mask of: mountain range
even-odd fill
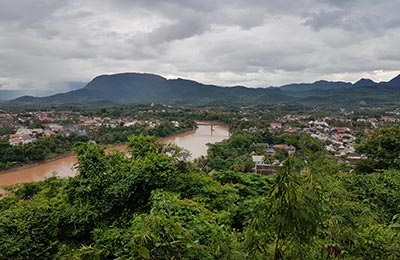
[[[222,105],[231,106],[265,104],[288,103],[292,104],[346,106],[400,104],[400,75],[387,82],[375,82],[369,79],[361,79],[353,84],[348,82],[339,81],[335,82],[322,80],[311,83],[290,84],[279,87],[253,88],[241,86],[226,87],[203,84],[195,81],[184,79],[167,79],[159,75],[143,73],[118,73],[120,74],[103,75],[97,76],[82,88],[45,97],[23,96],[8,102],[12,104],[64,104],[68,103],[133,104],[147,104],[152,102],[160,104],[175,105]]]
[[[1,83],[0,86],[0,100],[9,100],[14,99],[20,97],[24,95],[41,96],[48,96],[53,95],[61,91],[64,92],[80,89],[86,85],[86,82],[68,81],[66,82],[54,82],[51,84],[52,88],[37,90],[29,89],[31,90],[11,90],[3,89]],[[58,88],[58,92],[54,90]]]

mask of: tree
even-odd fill
[[[125,230],[116,228],[106,229],[97,229],[94,234],[96,242],[99,247],[104,248],[104,257],[109,258],[140,259],[235,259],[243,259],[244,255],[237,250],[237,242],[235,236],[225,227],[217,224],[215,220],[215,215],[200,204],[188,199],[180,199],[177,194],[157,190],[152,193],[151,202],[151,208],[150,212],[139,215],[131,221],[132,225]],[[130,258],[126,258],[129,254]]]
[[[293,258],[304,259],[307,254],[307,250],[312,243],[322,222],[322,214],[319,201],[319,198],[311,186],[315,184],[309,176],[300,173],[304,163],[299,159],[294,157],[294,155],[290,155],[284,162],[283,166],[277,175],[269,195],[260,202],[257,215],[252,222],[247,234],[250,247],[252,242],[256,242],[254,246],[266,254],[269,250],[269,244],[273,241],[273,259],[278,260],[288,258]],[[255,240],[262,240],[261,244]]]
[[[146,157],[148,154],[153,153],[158,153],[162,150],[162,146],[161,144],[157,142],[157,140],[155,136],[134,135],[130,137],[129,138],[128,148],[133,158],[137,158],[135,159]]]
[[[388,128],[380,128],[375,130],[367,139],[363,140],[357,148],[358,152],[367,155],[368,159],[367,163],[371,164],[370,171],[374,169],[384,169],[393,168],[400,169],[400,126],[396,125]]]

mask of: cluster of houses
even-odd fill
[[[0,128],[5,126],[15,131],[11,134],[0,137],[3,139],[8,139],[10,144],[14,145],[19,144],[26,144],[36,141],[39,135],[51,136],[56,135],[68,135],[73,133],[80,135],[86,135],[88,131],[95,131],[105,126],[113,128],[121,126],[125,126],[128,127],[138,123],[141,124],[145,124],[150,127],[156,127],[159,123],[157,120],[153,121],[139,121],[130,116],[123,118],[116,119],[107,117],[93,117],[82,115],[78,112],[66,111],[53,111],[49,112],[43,111],[35,111],[17,114],[11,114],[0,110]],[[171,122],[177,127],[179,127],[179,122],[175,121]],[[39,123],[33,128],[32,126],[33,122]]]
[[[329,125],[328,120],[332,120],[332,117],[328,117],[321,120],[312,120],[305,122],[303,127],[296,127],[296,128],[288,126],[280,122],[275,122],[270,124],[269,130],[274,133],[279,132],[293,133],[302,132],[309,134],[310,136],[319,140],[326,144],[326,149],[334,154],[338,161],[343,162],[352,162],[363,159],[362,155],[356,153],[355,148],[355,134],[353,130],[347,127],[333,127]],[[307,119],[304,116],[303,119]]]
[[[364,156],[356,153],[355,146],[356,137],[357,132],[349,127],[332,127],[328,122],[335,121],[346,124],[351,124],[352,120],[355,120],[346,117],[330,116],[315,120],[305,121],[312,117],[309,115],[287,115],[277,119],[277,122],[271,123],[269,129],[272,133],[281,132],[291,133],[302,132],[306,133],[315,138],[325,143],[327,150],[333,153],[339,162],[354,162],[365,158]],[[354,121],[365,123],[370,125],[370,128],[377,128],[392,123],[400,123],[400,119],[395,117],[387,116],[381,116],[379,119],[374,117],[362,118],[357,119]],[[303,127],[291,127],[289,124],[295,122]],[[366,132],[368,129],[364,129]]]
[[[16,126],[17,116],[19,115],[15,114],[7,113],[6,111],[0,110],[0,127],[9,126],[7,127],[12,127],[12,128]]]
[[[268,127],[253,126],[242,130],[251,133],[264,132],[267,128],[272,134],[285,133],[291,134],[300,133],[306,133],[312,137],[317,139],[325,144],[325,148],[333,154],[338,162],[346,162],[353,163],[367,158],[365,156],[356,152],[356,137],[364,133],[369,133],[373,128],[385,127],[391,124],[395,124],[400,123],[400,108],[375,117],[360,115],[356,116],[354,112],[342,111],[337,115],[321,117],[309,114],[303,114],[293,115],[287,114],[277,118]],[[252,158],[254,163],[254,171],[258,173],[267,174],[275,172],[281,163],[279,160],[267,160],[267,158],[273,156],[277,151],[276,147],[265,147],[264,153],[252,154]],[[251,121],[251,112],[243,109],[239,112],[243,115],[241,121]]]
[[[68,129],[67,128],[68,132],[63,126],[53,123],[49,123],[51,124],[43,124],[43,128],[36,128],[32,129],[26,128],[18,128],[17,131],[9,136],[9,142],[11,145],[15,145],[20,143],[25,144],[33,142],[37,140],[38,135],[50,136],[54,135],[63,134],[69,134],[69,133],[74,130]]]
[[[128,115],[121,118],[98,117],[83,115],[78,112],[68,111],[35,111],[16,114],[9,114],[5,111],[0,111],[0,128],[5,126],[14,131],[10,134],[0,136],[0,138],[4,140],[8,139],[9,143],[13,145],[20,144],[25,144],[33,142],[37,140],[38,136],[47,135],[45,136],[62,135],[67,136],[73,133],[79,135],[87,135],[88,132],[95,132],[104,127],[116,128],[117,127],[131,127],[137,124],[150,128],[154,128],[160,125],[162,121],[158,119],[144,120],[139,120],[132,115]],[[162,113],[168,111],[164,109],[159,110],[149,110],[143,112],[145,113]],[[177,128],[182,127],[180,121],[172,120],[171,124]],[[165,107],[170,112],[175,110]]]
[[[37,134],[41,134],[44,131],[41,129],[29,129],[19,128],[16,133],[10,135],[9,140],[10,144],[15,145],[19,143],[25,144],[30,143],[36,141],[36,136]]]
[[[355,148],[356,142],[356,131],[348,127],[336,127],[330,126],[329,122],[334,120],[343,123],[350,123],[352,120],[348,118],[341,118],[334,116],[327,117],[315,120],[308,120],[312,117],[309,115],[285,115],[269,125],[268,130],[272,133],[296,133],[301,132],[306,133],[324,143],[327,150],[334,154],[337,162],[356,162],[366,158],[365,156],[357,153]],[[278,150],[283,150],[289,153],[296,152],[296,147],[280,144],[271,146],[267,144],[256,144],[265,147],[263,154],[252,154],[252,158],[254,165],[254,172],[262,174],[271,174],[277,171],[281,166],[283,160],[278,160],[275,156]],[[376,128],[387,123],[399,123],[400,119],[393,117],[383,116],[379,119],[375,118],[360,118],[355,121],[370,124],[371,128]],[[255,128],[250,128],[246,131],[253,132],[259,131]],[[293,126],[292,122],[295,122],[296,127]]]
[[[347,127],[332,127],[325,121],[319,121],[317,120],[308,122],[308,126],[302,130],[307,133],[311,136],[325,143],[326,145],[326,149],[331,152],[334,153],[337,160],[343,162],[347,161],[352,162],[363,159],[361,155],[356,153],[355,146],[355,137],[353,132],[354,131]]]

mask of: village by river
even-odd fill
[[[17,184],[19,183],[39,181],[52,176],[55,175],[63,178],[76,175],[75,167],[76,161],[76,156],[73,154],[68,154],[52,160],[36,164],[31,166],[23,167],[7,172],[0,174],[0,187]],[[191,153],[191,160],[207,154],[207,143],[214,143],[219,142],[229,137],[229,129],[227,125],[209,122],[198,122],[198,129],[161,139],[161,142],[166,143],[173,143],[187,150]],[[109,149],[116,149],[123,150],[126,146],[120,145]]]

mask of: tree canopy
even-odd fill
[[[158,143],[156,138],[140,135],[129,138],[129,156],[121,152],[105,153],[103,148],[91,143],[83,143],[75,148],[78,159],[78,175],[67,179],[49,178],[41,182],[22,184],[10,195],[0,200],[0,259],[336,259],[396,259],[400,258],[398,219],[400,172],[396,169],[362,175],[341,173],[338,165],[328,157],[292,154],[283,162],[283,166],[277,174],[269,176],[240,172],[230,167],[207,173],[201,170],[201,165],[185,161],[185,152],[175,147]],[[219,156],[225,156],[229,147],[235,150],[232,157],[247,152],[253,141],[249,135],[239,135],[228,142]],[[217,155],[220,148],[215,148],[210,153]]]

